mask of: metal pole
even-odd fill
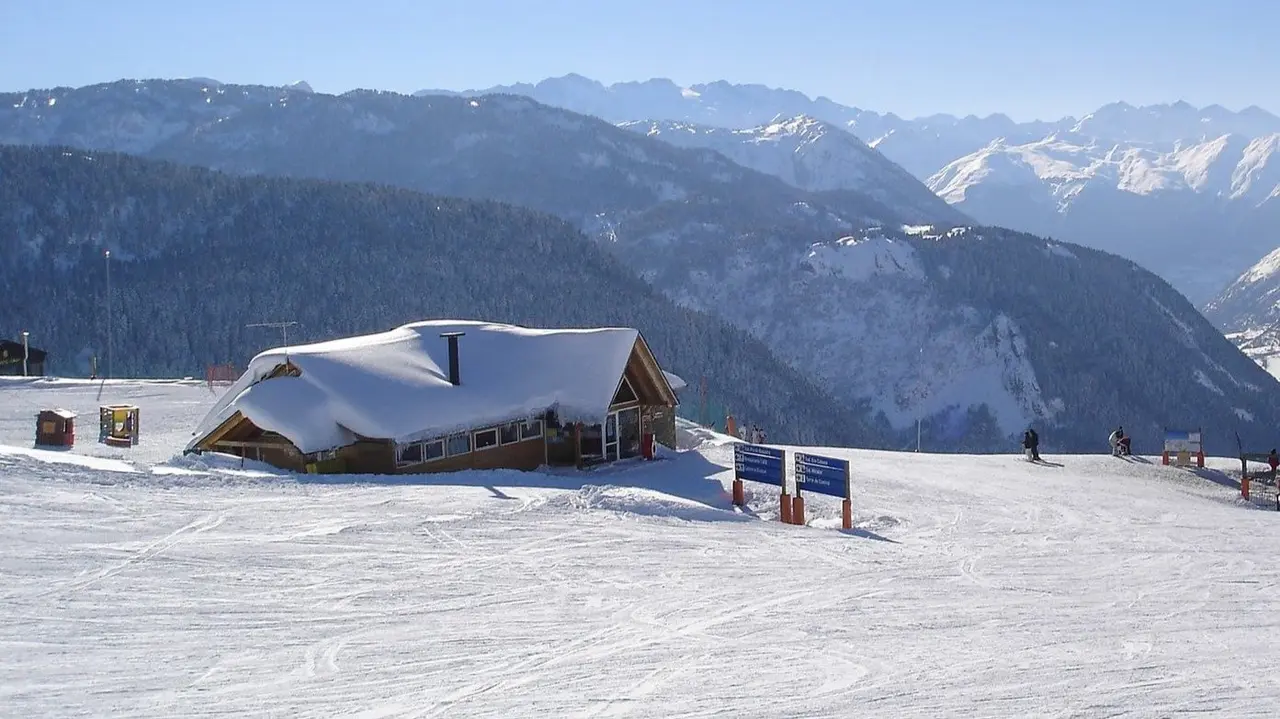
[[[29,344],[28,339],[29,331],[22,331],[23,343],[23,376],[28,377]]]
[[[923,391],[918,399],[917,412],[917,444],[916,451],[918,454],[921,450],[922,420],[922,410]],[[918,376],[922,390],[923,388],[923,341],[919,350]]]
[[[106,267],[107,291],[106,303],[107,319],[107,369],[106,376],[109,380],[112,376],[112,320],[111,295],[110,250],[105,251]]]
[[[247,324],[246,327],[268,327],[279,328],[282,332],[283,347],[286,349],[285,358],[286,364],[289,360],[287,350],[288,346],[288,327],[299,324],[295,321],[288,321],[286,322],[268,322]]]

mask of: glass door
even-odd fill
[[[617,413],[610,413],[607,417],[605,424],[604,435],[604,458],[606,462],[616,461],[619,457],[618,417]]]
[[[640,408],[621,410],[618,414],[619,456],[623,459],[637,457],[642,454],[641,443],[642,438],[641,427]]]

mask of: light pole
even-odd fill
[[[23,345],[23,376],[28,377],[29,344],[28,340],[29,332],[24,330],[22,331]]]
[[[106,302],[107,322],[107,350],[106,355],[107,363],[107,369],[106,376],[109,380],[112,376],[112,322],[111,295],[110,250],[105,250],[106,270],[107,292]]]
[[[922,423],[923,401],[923,391],[917,399],[917,442],[916,451],[918,454],[921,450]],[[921,385],[921,389],[923,390],[923,370],[924,365],[923,358],[923,341],[919,350],[918,373],[918,379]]]

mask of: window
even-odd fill
[[[498,446],[499,442],[498,428],[483,430],[474,433],[474,442],[475,450],[477,451]]]
[[[314,457],[314,461],[321,462],[332,460],[337,458],[337,449],[330,449],[328,450],[323,450],[315,453]]]
[[[503,445],[514,443],[520,441],[520,423],[512,423],[502,427],[500,440]]]
[[[396,449],[397,453],[396,461],[398,466],[406,466],[420,463],[423,461],[422,452],[422,444],[416,442],[411,444],[401,445],[397,445]]]
[[[428,462],[442,458],[445,454],[444,439],[433,439],[435,440],[420,441],[396,446],[396,461],[399,468]],[[331,453],[336,458],[336,450]],[[317,461],[323,461],[323,456]]]
[[[624,404],[638,401],[638,397],[635,392],[628,379],[624,376],[616,393],[611,404],[613,405]]]
[[[521,438],[525,440],[535,438],[540,438],[543,434],[543,423],[541,419],[532,419],[523,424],[521,430]]]
[[[447,453],[449,457],[465,454],[471,451],[471,434],[460,434],[449,437],[447,441]]]

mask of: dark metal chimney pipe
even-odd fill
[[[447,339],[448,343],[449,379],[450,384],[456,386],[460,384],[459,349],[458,338],[466,334],[462,332],[452,332],[450,333],[442,333],[440,336]]]

